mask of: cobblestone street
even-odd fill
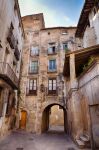
[[[50,132],[40,135],[36,135],[31,133],[27,133],[23,131],[16,131],[14,132],[4,140],[0,143],[0,150],[79,150],[76,146],[71,140],[68,136],[61,132],[58,132],[58,133],[54,131]]]

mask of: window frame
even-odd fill
[[[39,47],[37,46],[33,47],[35,46],[31,46],[30,51],[30,55],[33,56],[39,56]],[[33,51],[33,49],[34,49],[34,50]]]
[[[56,54],[56,43],[54,42],[50,43],[48,45],[48,51],[47,49],[48,55],[50,55]]]
[[[37,95],[37,79],[36,78],[29,79],[29,89],[28,89],[29,95]],[[32,86],[30,85],[31,83],[30,83],[32,81]],[[34,82],[34,81],[36,81]],[[35,84],[35,85],[34,84]],[[31,88],[32,87],[32,88]]]
[[[48,71],[53,72],[55,72],[57,70],[57,66],[56,59],[50,59],[48,63]],[[51,62],[55,62],[56,63],[51,63]]]
[[[56,96],[57,92],[57,78],[48,78],[48,95],[53,94],[55,94]],[[50,87],[50,80],[51,82],[51,90]],[[55,80],[56,83],[54,83]],[[55,88],[55,89],[54,90],[54,88]]]
[[[38,73],[38,60],[34,61],[30,61],[29,69],[29,73],[34,74]],[[33,64],[34,62],[34,66]],[[37,64],[36,65],[36,63],[37,63]],[[33,68],[34,68],[34,69],[33,70]]]

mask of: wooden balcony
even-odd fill
[[[0,62],[0,78],[1,78],[7,82],[8,84],[12,86],[12,88],[17,89],[18,87],[19,80],[18,79],[16,75],[8,63]]]
[[[56,87],[56,90],[49,90],[47,87],[47,94],[46,92],[47,96],[58,96],[58,87]]]
[[[14,49],[15,47],[15,39],[13,33],[14,32],[10,29],[9,28],[8,38],[7,36],[7,41],[8,41],[11,48]]]
[[[18,49],[18,48],[17,44],[15,47],[15,51],[14,54],[17,60],[21,59],[20,58],[20,53]]]
[[[37,96],[37,90],[31,90],[28,88],[26,88],[26,96]]]

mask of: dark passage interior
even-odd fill
[[[57,104],[55,104],[47,106],[43,112],[42,119],[42,133],[47,132],[47,131],[50,132],[63,132],[67,133],[67,114],[65,109],[61,106]]]

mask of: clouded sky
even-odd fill
[[[78,20],[80,15],[81,10],[83,6],[84,0],[19,0],[19,3],[21,11],[21,15],[23,16],[32,14],[43,13],[44,15],[45,23],[46,27],[63,26],[72,26],[77,25]]]

